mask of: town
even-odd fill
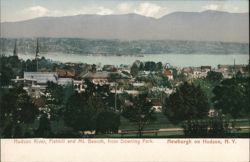
[[[52,61],[40,56],[40,49],[38,40],[33,60],[23,60],[18,58],[18,48],[15,42],[13,56],[1,56],[1,138],[23,137],[137,137],[246,137],[249,133],[248,119],[250,114],[249,107],[249,65],[241,65],[233,63],[229,65],[220,64],[216,67],[205,65],[198,67],[176,67],[166,62],[141,61],[137,60],[131,65],[101,65],[82,63],[64,63]]]

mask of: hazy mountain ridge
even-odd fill
[[[203,12],[175,12],[157,19],[135,14],[115,15],[83,15],[59,17],[45,17],[17,22],[7,22],[1,23],[1,33],[2,37],[59,37],[80,38],[103,39],[141,40],[184,40],[207,41],[239,42],[249,42],[249,18],[248,13],[233,13],[214,11],[205,11]]]
[[[56,52],[63,53],[86,54],[108,54],[117,55],[154,54],[213,54],[249,54],[249,43],[236,43],[214,42],[183,41],[164,40],[139,40],[135,41],[107,40],[84,39],[72,38],[39,38],[40,53],[51,53]],[[36,39],[23,39],[17,39],[17,47],[19,53],[34,53],[36,46]],[[13,52],[14,44],[16,39],[6,38],[1,38],[0,49],[2,54],[9,53]]]

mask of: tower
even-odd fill
[[[36,70],[38,73],[38,66],[39,52],[39,43],[37,38],[36,52],[36,56],[35,57],[37,66]]]
[[[16,42],[18,41],[15,41],[14,49],[13,52],[13,56],[18,56],[17,53],[17,47]]]

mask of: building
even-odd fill
[[[169,69],[164,69],[163,74],[164,76],[168,77],[169,80],[173,80],[173,71]]]
[[[205,72],[206,73],[210,71],[211,71],[212,67],[211,69],[211,66],[201,66],[201,72]]]
[[[100,71],[102,72],[96,71],[98,72],[94,71],[96,72],[89,71],[89,72],[85,74],[85,75],[81,78],[90,80],[95,84],[104,84],[108,82],[109,76],[110,75],[109,72],[105,71]]]
[[[104,65],[102,70],[105,71],[112,72],[116,72],[117,70],[117,68],[113,65]]]
[[[194,75],[192,74],[194,73],[192,68],[190,67],[185,67],[181,70],[181,74],[182,73],[186,76]]]
[[[221,72],[222,73],[224,78],[231,78],[239,72],[243,74],[245,73],[245,67],[247,66],[243,65],[218,65],[218,72]]]
[[[46,82],[50,82],[57,83],[58,78],[58,74],[55,72],[24,72],[24,81],[27,80],[31,80],[36,82],[36,84],[37,84],[40,85],[38,84],[44,85],[48,83]]]
[[[76,74],[74,69],[69,69],[71,70],[65,69],[58,69],[58,67],[55,71],[57,72],[58,76],[58,77],[65,78],[74,78]]]
[[[59,85],[65,86],[66,85],[71,85],[69,84],[73,85],[73,81],[75,81],[71,78],[58,78],[57,83]]]
[[[130,79],[130,77],[122,73],[118,72],[114,72],[100,71],[90,71],[87,73],[83,76],[82,75],[82,79],[86,79],[90,80],[95,84],[99,84],[101,85],[106,84],[112,79],[116,80],[125,79]]]
[[[218,66],[218,70],[222,72],[225,72],[230,70],[230,65],[223,65],[219,64]]]

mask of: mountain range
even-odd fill
[[[135,40],[180,40],[203,41],[241,42],[244,43],[249,43],[249,17],[248,13],[233,13],[218,11],[207,10],[202,12],[174,12],[157,19],[155,18],[134,14],[114,15],[82,15],[58,17],[43,17],[17,22],[1,22],[1,37],[10,38],[22,38],[45,37],[73,38],[108,39]]]

